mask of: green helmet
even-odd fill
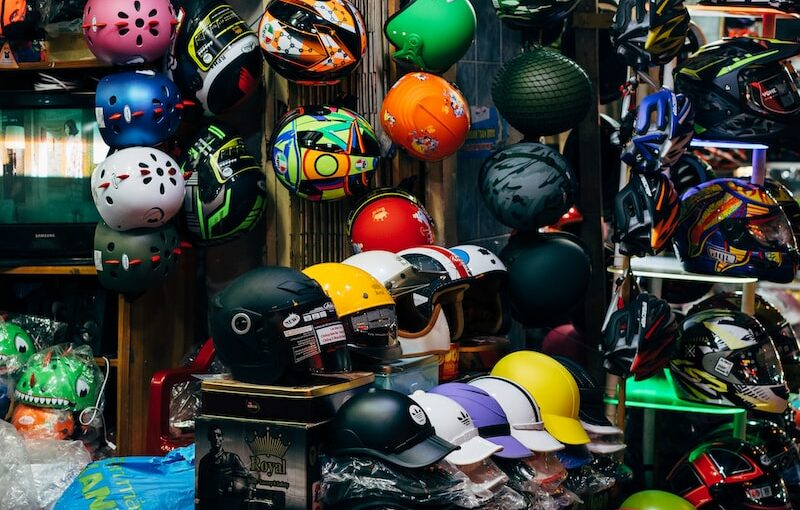
[[[10,322],[0,322],[0,374],[10,372],[15,372],[21,369],[22,367],[35,352],[35,346],[32,338],[22,327]]]
[[[644,490],[636,493],[627,498],[621,505],[619,510],[695,510],[694,506],[686,500],[678,496],[668,492],[657,490]]]
[[[29,406],[71,410],[79,412],[91,407],[98,406],[103,377],[93,357],[92,350],[87,346],[75,346],[71,344],[58,344],[32,356],[21,375],[15,391],[15,400]]]
[[[409,62],[424,71],[440,73],[445,71],[462,58],[470,46],[474,37],[477,23],[475,11],[469,0],[412,0],[388,19],[384,27],[384,32],[390,43],[399,48],[392,55],[394,59]]]

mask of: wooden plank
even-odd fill
[[[0,268],[0,274],[15,275],[96,275],[97,273],[94,266],[86,265],[78,266],[22,266],[6,268]]]
[[[116,431],[117,455],[129,455],[132,451],[130,447],[131,443],[131,434],[130,430],[131,420],[129,420],[131,409],[128,394],[127,382],[130,378],[131,312],[130,302],[121,295],[118,296],[117,337],[118,350],[117,357],[118,366],[116,396],[117,403],[116,416]]]

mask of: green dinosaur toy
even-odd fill
[[[2,322],[0,325],[0,374],[8,373],[12,373],[22,369],[25,364],[35,352],[35,346],[32,338],[26,331],[16,324],[9,322]]]

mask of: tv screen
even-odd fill
[[[91,259],[94,226],[100,219],[91,198],[90,179],[93,168],[104,160],[109,150],[100,135],[94,113],[94,93],[7,93],[0,96],[0,159],[3,163],[0,178],[0,265],[21,265],[45,263],[88,263]]]

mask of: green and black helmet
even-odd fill
[[[524,29],[532,27],[546,27],[554,25],[564,19],[578,4],[578,0],[491,0],[498,17],[513,28]]]

